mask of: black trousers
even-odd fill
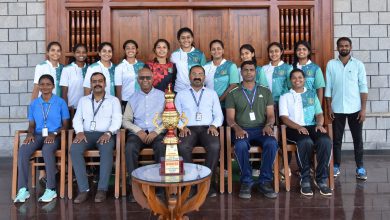
[[[126,167],[130,177],[132,172],[132,171],[138,167],[138,163],[139,153],[141,149],[148,146],[152,146],[154,153],[154,159],[157,164],[161,161],[161,157],[165,157],[165,146],[162,142],[165,134],[159,134],[153,141],[150,145],[143,143],[141,139],[135,134],[130,133],[127,137],[126,146],[125,145],[125,149]],[[130,183],[131,185],[131,181],[129,181]]]
[[[219,160],[220,144],[219,140],[219,136],[212,136],[211,134],[207,134],[208,126],[189,126],[190,132],[191,130],[191,135],[185,136],[187,137],[180,138],[180,142],[178,146],[179,155],[183,157],[184,162],[188,163],[192,163],[192,153],[193,147],[198,146],[198,145],[203,146],[206,150],[206,158],[205,165],[210,168],[213,173]]]
[[[309,135],[300,134],[296,129],[287,128],[286,131],[287,139],[296,143],[297,147],[298,162],[301,168],[301,179],[302,183],[310,182],[310,172],[311,158],[313,151],[315,151],[318,163],[316,169],[316,179],[317,183],[326,183],[326,179],[328,178],[328,169],[330,160],[332,143],[328,135],[319,131],[315,132],[315,126],[305,126],[309,133]]]
[[[335,113],[335,118],[332,123],[333,129],[333,135],[334,137],[333,142],[334,164],[340,167],[341,161],[341,154],[342,140],[346,122],[348,119],[348,124],[352,135],[354,148],[355,161],[357,167],[363,167],[363,142],[362,133],[363,123],[359,123],[357,119],[359,112],[348,114],[343,114]]]

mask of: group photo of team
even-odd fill
[[[285,179],[295,175],[299,180],[298,193],[305,197],[312,197],[315,193],[328,198],[334,196],[329,177],[337,178],[342,172],[342,142],[347,120],[353,140],[354,156],[356,164],[355,175],[359,182],[367,180],[368,174],[363,162],[363,143],[362,130],[366,115],[366,103],[368,95],[367,79],[364,64],[351,55],[353,41],[346,37],[339,38],[336,43],[338,54],[323,69],[311,59],[312,49],[309,41],[297,41],[294,45],[293,63],[283,62],[284,48],[280,42],[271,42],[266,49],[269,61],[265,66],[258,65],[255,48],[250,44],[244,44],[237,48],[228,48],[240,55],[241,63],[235,63],[224,58],[225,46],[223,41],[216,39],[209,43],[210,60],[206,60],[205,51],[198,49],[194,43],[194,33],[190,28],[184,27],[177,30],[177,40],[181,48],[172,48],[167,39],[158,39],[153,43],[153,60],[138,60],[139,46],[135,40],[129,39],[123,42],[123,48],[114,48],[111,42],[101,42],[98,48],[98,62],[87,63],[87,45],[76,44],[73,49],[73,55],[68,64],[59,63],[63,55],[61,43],[54,41],[47,44],[46,55],[47,59],[35,67],[34,83],[28,113],[28,133],[18,149],[16,194],[13,203],[25,203],[30,197],[29,178],[30,158],[37,149],[42,151],[44,166],[39,168],[38,181],[45,190],[38,198],[38,202],[49,203],[58,197],[58,171],[55,152],[61,147],[61,131],[75,130],[68,153],[78,190],[73,202],[82,203],[90,199],[97,203],[106,201],[109,194],[110,179],[114,170],[114,154],[117,142],[116,137],[121,129],[126,129],[124,146],[126,182],[127,203],[136,202],[131,179],[131,173],[139,167],[140,150],[152,147],[154,163],[159,164],[166,153],[166,147],[163,141],[167,131],[160,121],[157,127],[154,121],[155,116],[163,113],[165,109],[165,93],[170,92],[175,94],[174,105],[179,115],[186,114],[189,123],[178,122],[178,152],[184,163],[193,163],[193,148],[202,145],[206,152],[204,165],[211,170],[211,181],[206,198],[218,196],[219,189],[215,179],[219,178],[220,171],[227,175],[228,160],[226,140],[231,140],[232,154],[239,172],[234,174],[239,178],[238,198],[245,200],[259,195],[269,199],[276,199],[280,192],[275,187],[275,171]],[[85,151],[97,148],[100,156],[98,169],[92,169],[86,165]],[[282,154],[282,126],[288,143],[296,145],[296,153]],[[253,162],[250,148],[254,145],[260,147],[259,161]],[[118,64],[111,62],[114,50],[122,50],[123,58]],[[163,187],[156,187],[156,196],[163,197],[166,191]],[[219,170],[222,147],[225,170]],[[97,190],[91,191],[91,175],[96,183]],[[289,168],[290,163],[295,163],[299,167],[296,171]],[[189,198],[199,189],[191,187]],[[221,133],[225,135],[224,142],[219,141]],[[230,129],[228,138],[225,129]]]

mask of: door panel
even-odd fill
[[[137,58],[143,60],[146,58],[149,53],[149,45],[145,39],[148,39],[149,31],[147,25],[144,25],[149,23],[148,14],[148,10],[113,10],[112,35],[112,41],[114,48],[114,53],[113,60],[116,64],[121,61],[124,55],[124,51],[122,47],[123,43],[128,39],[132,39],[136,41],[139,47],[138,49],[139,51]]]
[[[246,44],[251,44],[255,49],[256,53],[257,65],[263,65],[268,62],[267,52],[266,50],[269,42],[268,9],[234,9],[230,11],[230,34],[229,39],[232,41],[231,44],[232,49],[235,50],[233,54],[239,54],[239,49],[241,45]],[[239,57],[236,56],[231,58],[238,64],[242,62]]]
[[[218,39],[223,41],[225,45],[225,56],[229,57],[230,48],[228,44],[228,31],[229,23],[228,14],[228,10],[224,9],[220,10],[194,10],[194,23],[193,28],[194,26],[195,43],[196,47],[200,48],[206,55],[207,59],[211,59],[209,45],[210,42],[215,39]]]
[[[177,31],[182,27],[189,26],[188,19],[188,10],[151,10],[150,13],[149,34],[150,32],[149,39],[150,48],[149,55],[149,60],[154,57],[152,49],[156,40],[162,38],[167,40],[170,44],[170,51],[172,52],[178,48],[179,48],[179,43],[176,36]]]

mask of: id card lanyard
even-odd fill
[[[257,87],[256,85],[253,93],[252,100],[250,100],[248,96],[244,90],[244,88],[242,88],[242,92],[246,99],[250,107],[250,111],[249,116],[250,120],[252,121],[256,120],[255,114],[253,110],[253,106],[255,99],[257,88]]]
[[[48,135],[47,121],[49,112],[50,111],[51,103],[49,105],[47,109],[47,111],[45,111],[42,103],[41,102],[42,113],[44,122],[44,126],[42,130],[42,135],[43,137],[47,137]]]
[[[202,119],[202,115],[200,111],[199,110],[200,103],[203,95],[204,90],[203,88],[199,97],[199,101],[198,99],[197,101],[194,93],[192,89],[190,89],[193,99],[197,107],[197,111],[195,117],[196,115],[195,120],[197,121],[201,121]]]
[[[92,95],[91,103],[92,103],[93,116],[93,120],[91,121],[90,128],[91,131],[95,131],[96,127],[96,124],[95,117],[99,110],[101,106],[105,99],[104,100],[104,96],[103,98],[99,104],[96,110],[95,111],[94,99],[94,95]]]

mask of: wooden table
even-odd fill
[[[151,209],[156,215],[159,214],[159,219],[164,219],[175,220],[188,219],[188,217],[183,214],[196,210],[198,211],[200,207],[204,202],[210,187],[211,171],[209,168],[201,165],[189,163],[184,163],[184,170],[185,174],[181,176],[160,176],[160,164],[154,164],[145,166],[138,168],[132,172],[132,189],[134,197],[137,202],[143,208]],[[165,190],[165,199],[160,199],[156,194],[156,187],[163,187]],[[195,195],[190,198],[189,197],[191,186],[197,186],[197,191]]]

